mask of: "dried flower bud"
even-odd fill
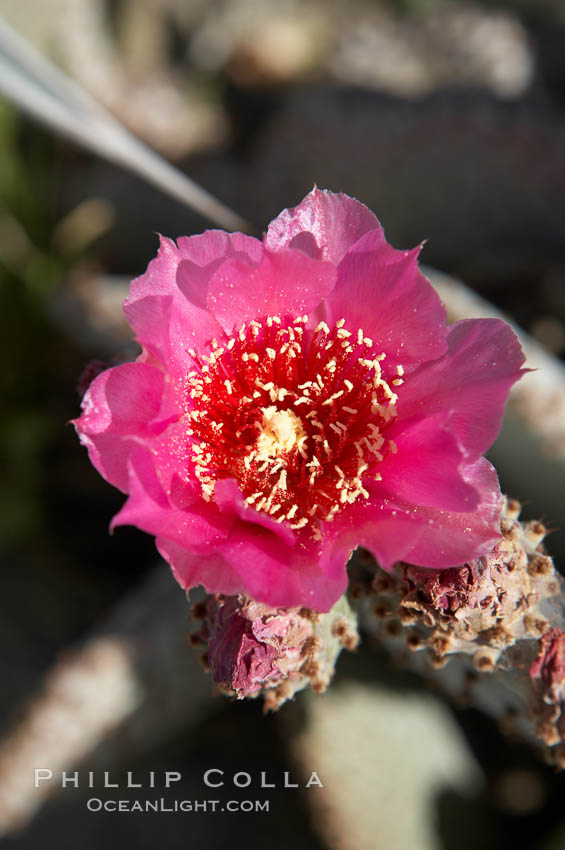
[[[544,697],[545,701],[559,704],[563,701],[565,694],[563,687],[565,683],[565,632],[561,629],[556,627],[551,629],[542,636],[539,642],[540,648],[538,656],[530,668],[530,676],[535,679],[541,679],[543,685],[546,690]]]
[[[224,689],[240,698],[264,694],[266,710],[275,710],[298,691],[309,685],[317,692],[323,692],[332,678],[337,657],[342,648],[355,649],[358,640],[355,615],[343,596],[328,613],[322,614],[306,608],[273,608],[244,596],[226,596],[215,594],[209,598],[199,636],[202,643],[207,644],[207,659],[214,681]]]

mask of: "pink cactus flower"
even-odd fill
[[[185,589],[201,584],[210,592],[244,593],[271,606],[304,606],[326,612],[346,589],[346,561],[358,544],[370,550],[385,570],[399,560],[437,568],[460,565],[487,551],[499,536],[501,499],[496,472],[482,456],[498,433],[508,392],[521,373],[522,352],[514,332],[500,319],[466,320],[447,327],[443,304],[418,267],[419,248],[403,252],[388,246],[377,218],[363,205],[352,198],[315,189],[296,208],[283,211],[271,224],[263,240],[214,230],[175,242],[162,237],[158,255],[133,283],[123,309],[143,350],[137,361],[108,369],[91,382],[75,425],[96,469],[129,497],[111,525],[132,524],[156,536],[156,545]]]

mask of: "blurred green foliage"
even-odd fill
[[[0,102],[0,338],[2,342],[0,365],[0,391],[3,401],[3,414],[0,420],[0,535],[6,545],[41,531],[42,513],[40,493],[42,456],[54,426],[50,411],[50,389],[58,360],[58,341],[46,317],[46,299],[63,279],[69,260],[51,250],[55,221],[55,188],[61,177],[57,161],[57,145],[53,138],[39,130],[29,130],[12,108]]]

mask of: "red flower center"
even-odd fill
[[[306,328],[306,315],[285,325],[278,316],[270,316],[263,322],[252,321],[220,346],[214,339],[212,354],[202,357],[190,350],[197,368],[188,374],[187,405],[193,444],[192,460],[206,500],[213,497],[215,480],[235,478],[248,504],[297,529],[311,523],[314,530],[320,521],[331,521],[339,510],[368,494],[363,482],[382,479],[376,468],[389,451],[396,452],[394,441],[384,439],[387,426],[394,418],[397,395],[383,377],[381,366],[385,354],[375,354],[373,341],[360,330],[347,330],[342,319],[331,329],[322,321],[314,330]],[[392,386],[402,385],[403,368],[399,365]]]

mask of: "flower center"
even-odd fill
[[[263,322],[252,321],[220,344],[213,339],[211,355],[200,357],[191,349],[196,368],[187,375],[186,406],[192,440],[192,462],[205,499],[213,499],[215,481],[234,477],[248,504],[280,521],[289,521],[293,529],[310,525],[317,536],[319,521],[331,521],[338,511],[360,498],[368,498],[367,480],[382,480],[377,467],[389,451],[396,452],[395,442],[386,439],[386,429],[395,417],[396,388],[403,383],[401,365],[396,367],[393,378],[385,381],[382,364],[386,355],[374,352],[374,344],[361,329],[347,330],[342,319],[331,329],[323,321],[314,329],[308,328],[306,315],[286,324],[278,316],[270,316]]]
[[[292,451],[295,447],[299,451],[303,449],[308,438],[301,421],[291,409],[279,410],[276,406],[272,405],[262,409],[263,414],[262,429],[258,437],[256,447],[256,458],[264,460],[268,460]]]

